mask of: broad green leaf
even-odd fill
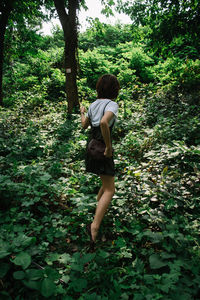
[[[101,249],[98,253],[98,257],[99,256],[105,259],[106,258],[110,256],[110,253],[102,250]]]
[[[143,272],[144,266],[144,262],[140,259],[136,257],[136,258],[132,263],[133,268],[139,272],[139,273]]]
[[[152,284],[150,285],[154,284],[154,280],[153,275],[146,274],[145,273],[144,278],[146,284]]]
[[[177,256],[173,253],[162,252],[161,255],[162,258],[165,259],[174,258]]]
[[[77,280],[72,280],[74,281],[70,283],[70,286],[73,287],[74,291],[76,292],[80,292],[87,287],[87,280],[85,279],[75,279]]]
[[[6,263],[0,263],[0,278],[3,278],[7,273],[10,267],[10,265]]]
[[[45,267],[44,271],[48,278],[52,280],[56,280],[59,279],[60,276],[57,270],[54,269],[49,266],[48,266],[46,267]]]
[[[134,300],[143,300],[144,299],[144,295],[142,294],[135,293],[134,296]]]
[[[22,271],[17,271],[13,273],[13,277],[18,280],[21,280],[25,278],[25,273]]]
[[[0,259],[5,257],[11,254],[10,250],[10,246],[9,243],[6,242],[2,240],[0,240]]]
[[[41,294],[45,297],[47,298],[53,295],[56,289],[56,285],[55,284],[51,279],[47,278],[46,278],[42,281],[41,288]]]
[[[167,262],[165,262],[161,260],[159,255],[157,254],[152,254],[149,259],[151,269],[158,269],[163,267],[167,265]]]
[[[60,255],[61,254],[55,253],[51,253],[45,260],[48,265],[52,265],[54,261],[59,261]]]
[[[85,266],[81,263],[74,263],[71,265],[71,269],[78,272],[82,272],[84,267]]]
[[[32,289],[36,290],[40,290],[41,286],[41,285],[40,281],[25,280],[23,280],[24,285],[29,288]]]
[[[82,263],[85,264],[93,260],[95,256],[95,253],[90,253],[92,254],[87,254],[82,257],[81,260]]]
[[[20,253],[16,255],[16,257],[13,261],[14,264],[17,265],[22,266],[23,269],[26,269],[31,263],[31,257],[28,253],[24,252],[20,252]]]
[[[57,259],[60,263],[67,264],[70,262],[71,262],[71,256],[67,253],[62,254],[64,255],[59,255],[61,256]]]
[[[24,248],[30,246],[30,245],[35,243],[36,242],[36,238],[34,237],[29,237],[24,234],[20,234],[17,238],[14,239],[13,244],[16,247],[20,247],[18,248],[22,247]]]
[[[66,275],[65,275],[60,279],[66,283],[68,283],[70,279],[70,276]]]
[[[40,180],[43,181],[48,181],[51,177],[52,176],[48,173],[43,174],[45,175],[40,176]]]
[[[44,276],[44,272],[43,270],[33,269],[28,269],[26,272],[26,278],[28,278],[30,280],[37,280],[43,277]]]
[[[154,243],[159,243],[164,238],[161,232],[153,232],[149,230],[148,230],[144,232],[143,235],[150,238],[150,240]]]

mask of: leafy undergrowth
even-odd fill
[[[63,300],[78,299],[82,300],[131,299],[137,300],[150,299],[177,299],[186,300],[200,298],[199,284],[200,280],[200,207],[199,196],[200,162],[199,107],[182,102],[174,103],[152,97],[142,104],[129,102],[125,120],[122,106],[115,134],[116,193],[108,212],[103,221],[99,238],[94,250],[90,248],[85,226],[93,219],[96,203],[96,195],[100,183],[97,177],[85,173],[84,164],[84,153],[87,135],[81,128],[78,114],[73,116],[69,121],[66,117],[66,103],[61,103],[55,107],[48,105],[33,110],[23,105],[15,110],[1,110],[0,161],[1,172],[0,179],[0,299],[59,299]]]

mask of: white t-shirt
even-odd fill
[[[113,112],[114,116],[110,121],[109,124],[110,127],[114,122],[117,117],[118,113],[118,105],[116,102],[112,101],[109,99],[98,99],[92,103],[89,107],[87,115],[87,117],[89,117],[92,124],[92,126],[96,127],[100,125],[100,122],[102,118],[103,114],[104,107],[106,107],[105,108],[104,114],[106,111],[110,111]],[[106,103],[107,103],[108,103],[107,106]]]

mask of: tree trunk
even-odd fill
[[[3,68],[4,50],[4,43],[5,37],[6,27],[8,23],[8,19],[13,7],[15,0],[6,0],[8,1],[3,1],[2,5],[1,3],[0,18],[0,105],[3,106],[3,88],[2,84],[3,78]]]
[[[61,23],[64,32],[65,46],[65,61],[66,83],[66,89],[68,105],[68,112],[70,115],[75,107],[79,107],[78,94],[76,79],[77,77],[77,56],[76,58],[77,50],[77,26],[76,11],[79,5],[79,0],[68,0],[68,13],[66,13],[65,5],[64,4],[64,0],[53,0]]]

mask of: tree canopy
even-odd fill
[[[199,36],[200,32],[200,4],[198,0],[187,0],[189,1],[179,0],[171,1],[165,0],[161,1],[155,0],[151,1],[147,0],[141,1],[118,1],[118,9],[128,14],[136,25],[140,24],[143,26],[148,25],[151,29],[150,37],[152,46],[160,53],[163,52],[163,49],[166,45],[175,43],[176,40],[179,39],[179,48],[184,47],[188,55],[194,57],[198,57],[198,53],[200,50]],[[175,46],[174,53],[178,50]]]

